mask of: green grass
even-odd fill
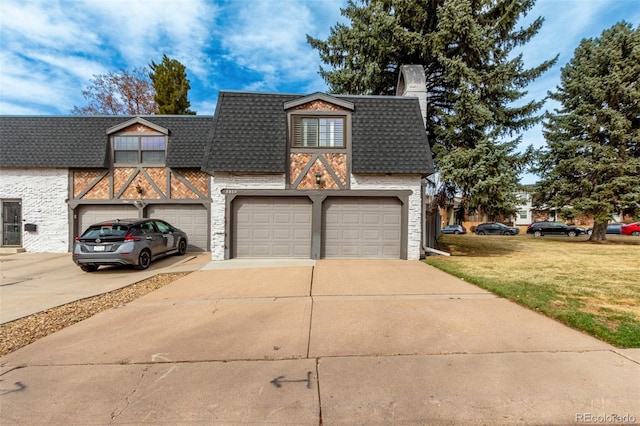
[[[597,338],[623,348],[640,348],[640,238],[621,236],[608,237],[608,241],[601,243],[589,243],[586,237],[571,238],[553,237],[534,238],[525,234],[515,237],[463,235],[442,235],[439,240],[439,249],[451,252],[452,257],[432,256],[425,259],[427,263],[508,299],[590,334]]]

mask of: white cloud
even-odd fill
[[[0,11],[3,43],[10,48],[26,41],[31,45],[53,50],[61,50],[68,49],[80,51],[94,45],[99,39],[90,27],[82,27],[77,24],[85,21],[79,12],[76,16],[71,13],[68,6],[54,1],[41,1],[20,2],[3,0],[0,4]]]
[[[99,0],[85,3],[87,10],[95,16],[101,16],[101,30],[106,42],[125,63],[136,66],[147,66],[151,61],[160,62],[163,54],[180,61],[194,74],[201,78],[206,78],[208,59],[201,53],[209,42],[209,32],[217,14],[217,6],[202,0],[179,1],[159,0],[155,1],[147,0],[115,1]]]
[[[317,77],[319,62],[317,52],[312,50],[306,40],[306,34],[328,33],[329,27],[335,24],[339,17],[339,8],[343,5],[344,1],[322,2],[322,9],[318,3],[298,1],[278,2],[258,0],[250,2],[234,2],[234,10],[227,10],[232,16],[224,27],[218,29],[227,58],[233,61],[243,68],[262,75],[262,80],[245,86],[245,90],[275,90],[286,80],[309,80]],[[327,13],[328,7],[332,7],[333,14]],[[323,15],[317,15],[318,10]]]

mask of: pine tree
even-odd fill
[[[152,81],[156,91],[155,99],[159,108],[158,114],[196,115],[196,112],[189,110],[190,104],[188,100],[188,93],[190,89],[190,83],[186,75],[185,66],[175,59],[171,59],[165,54],[162,59],[162,62],[158,64],[152,61],[149,65],[152,71],[148,74]]]
[[[550,97],[559,102],[561,107],[548,115],[544,125],[547,148],[541,153],[537,170],[543,178],[538,187],[542,202],[553,208],[563,209],[573,215],[588,215],[594,217],[594,230],[589,240],[606,240],[606,225],[613,215],[620,213],[635,214],[640,212],[640,85],[640,28],[621,22],[606,30],[597,38],[583,40],[575,51],[572,60],[561,69],[561,84]]]
[[[538,18],[525,28],[516,28],[517,21],[533,7],[534,0],[355,0],[350,0],[341,13],[351,21],[350,26],[339,24],[331,28],[330,36],[324,41],[307,36],[309,44],[319,51],[321,60],[332,68],[321,68],[320,73],[334,93],[392,95],[397,81],[399,68],[402,64],[423,64],[427,78],[428,106],[426,125],[443,186],[440,191],[448,197],[436,197],[442,200],[460,193],[469,210],[482,209],[492,218],[511,215],[515,210],[515,198],[511,195],[517,188],[519,175],[529,160],[531,149],[518,154],[519,132],[528,129],[542,118],[536,115],[544,100],[531,101],[519,106],[513,104],[527,94],[523,88],[555,63],[555,58],[530,69],[525,69],[521,55],[514,55],[514,49],[524,45],[540,30],[543,20]],[[482,162],[484,154],[492,157]]]

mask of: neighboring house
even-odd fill
[[[467,214],[461,206],[461,198],[455,197],[453,201],[447,206],[441,209],[442,221],[442,227],[453,224],[461,224],[470,230],[474,229],[478,224],[489,221],[488,216],[481,211],[475,212],[471,214]],[[523,227],[528,225],[534,221],[535,211],[533,205],[532,185],[523,185],[515,194],[517,200],[515,217],[501,218],[497,221],[504,223],[511,224],[515,226]]]
[[[2,247],[24,249],[31,252],[66,252],[71,249],[73,241],[89,224],[105,219],[154,216],[165,219],[186,231],[190,238],[190,250],[209,250],[210,177],[200,169],[204,148],[213,123],[212,116],[156,116],[141,117],[111,116],[64,117],[24,116],[0,117],[0,202],[2,206]]]
[[[71,249],[74,238],[91,223],[107,219],[131,217],[160,217],[188,232],[191,250],[211,250],[213,259],[286,257],[313,258],[383,258],[418,259],[424,251],[424,178],[434,172],[424,121],[426,110],[425,76],[420,66],[403,67],[398,87],[405,96],[332,96],[320,93],[306,95],[234,92],[220,92],[215,117],[189,116],[104,117],[0,117],[0,199],[3,209],[2,247],[21,247],[29,251],[65,252]]]
[[[516,197],[518,201],[516,208],[517,210],[514,222],[514,226],[526,226],[532,223],[534,220],[533,193],[533,185],[524,185],[521,189],[516,192]]]

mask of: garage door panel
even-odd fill
[[[380,230],[363,230],[362,233],[362,239],[365,241],[370,240],[378,242],[382,237],[381,232]]]
[[[204,251],[208,250],[209,234],[207,209],[202,204],[186,205],[149,205],[146,212],[147,217],[161,219],[184,231],[188,237],[188,251]]]
[[[381,223],[381,219],[382,219],[379,214],[371,214],[363,213],[362,216],[362,220],[363,224],[368,225],[378,225]]]
[[[266,258],[273,257],[310,257],[311,243],[311,203],[307,198],[281,197],[237,197],[234,201],[233,207],[232,242],[232,257]]]
[[[294,213],[293,218],[294,216],[294,223],[299,224],[311,224],[311,216],[307,214],[302,214]]]
[[[329,258],[400,258],[401,230],[401,206],[398,198],[358,198],[352,197],[336,198],[327,199],[323,206],[322,257]]]
[[[400,225],[400,216],[395,214],[384,214],[383,217],[382,223],[386,225]]]
[[[400,240],[401,236],[400,232],[397,230],[385,230],[384,229],[382,238],[386,240]]]
[[[311,237],[311,233],[310,229],[293,229],[294,237],[297,240],[309,240],[310,242]]]

